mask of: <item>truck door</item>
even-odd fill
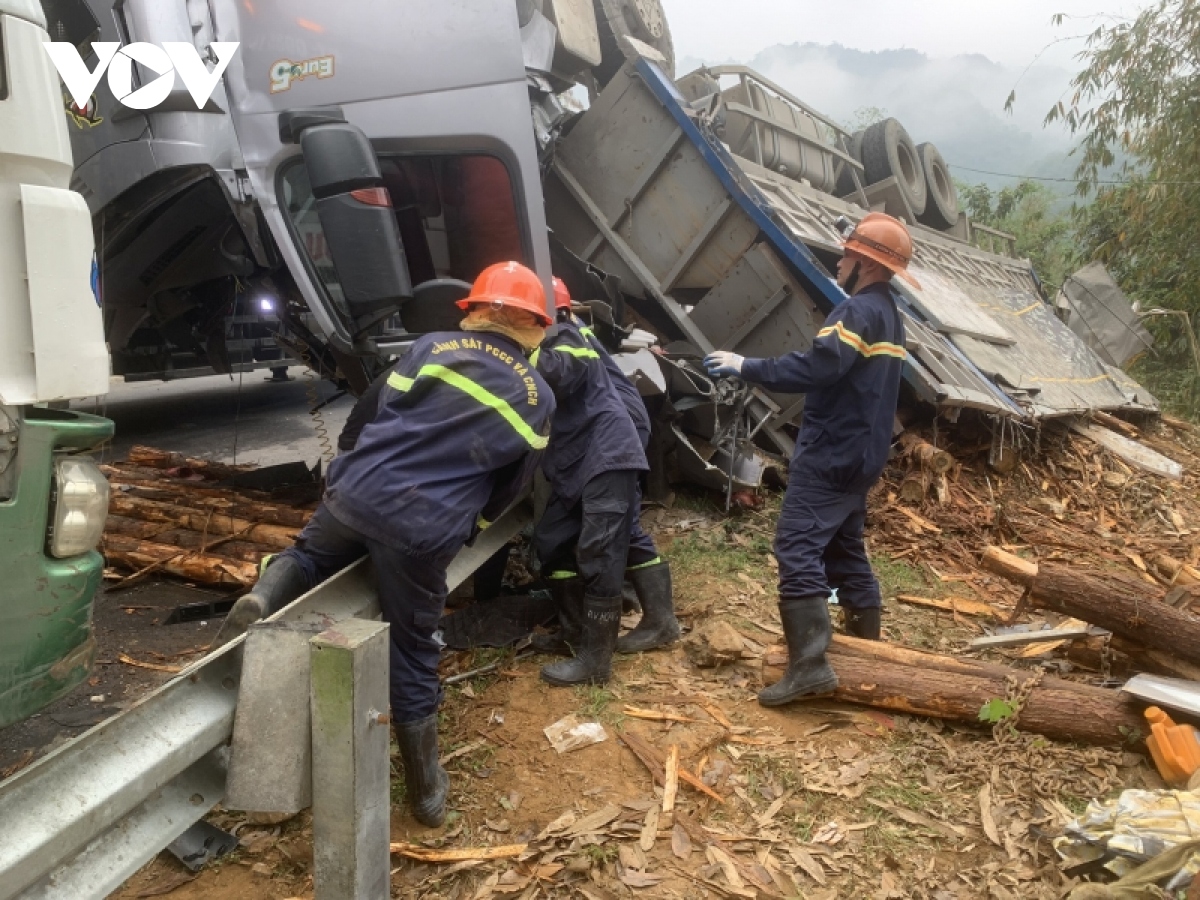
[[[542,196],[516,9],[511,0],[407,0],[401,4],[365,0],[210,0],[216,39],[241,44],[224,76],[232,114],[250,183],[268,225],[320,331],[342,352],[372,353],[381,322],[398,311],[408,331],[437,322],[485,265],[514,257],[535,268],[548,284],[550,267]]]

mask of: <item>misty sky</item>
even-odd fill
[[[937,58],[975,52],[1010,66],[1025,66],[1054,39],[1089,32],[1101,21],[1096,16],[1127,16],[1149,5],[1148,0],[856,0],[852,3],[811,0],[663,0],[679,57],[696,57],[711,63],[747,59],[772,44],[799,42],[834,43],[861,50],[911,48]],[[1083,43],[1076,39],[1049,48],[1039,61],[1072,69],[1079,67],[1072,59]],[[1077,17],[1056,28],[1050,24],[1051,16],[1059,11]]]

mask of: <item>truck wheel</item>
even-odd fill
[[[955,186],[947,164],[937,148],[931,143],[924,143],[917,146],[917,153],[922,165],[928,189],[928,198],[925,210],[918,218],[921,223],[937,230],[946,230],[953,227],[957,222],[959,214],[959,205]]]
[[[894,176],[910,207],[914,216],[920,216],[926,209],[928,192],[924,172],[914,143],[899,121],[893,117],[869,126],[863,133],[862,146],[862,159],[868,184],[873,184]]]
[[[856,190],[850,167],[846,166],[839,175],[834,192],[837,197],[848,197]],[[862,163],[862,143],[864,131],[860,130],[852,135],[847,143],[849,154]],[[864,175],[860,174],[859,178],[864,187],[869,183]]]
[[[674,77],[675,56],[671,34],[661,0],[593,0],[595,8],[603,61],[591,71],[602,89],[620,70],[627,59],[620,40],[626,36],[635,38],[657,49],[666,59],[666,75]]]

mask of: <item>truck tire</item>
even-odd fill
[[[628,36],[644,42],[660,52],[666,59],[666,75],[674,77],[675,56],[671,34],[661,0],[593,0],[596,16],[602,54],[602,62],[592,70],[598,84],[602,88],[618,73],[628,58],[621,44],[621,39]]]
[[[840,173],[834,191],[835,195],[839,197],[847,197],[853,194],[855,187],[850,167],[846,166]],[[852,135],[847,143],[849,154],[862,163],[862,142],[864,131],[860,130]],[[865,188],[868,183],[864,175],[860,174],[860,180]]]
[[[868,184],[873,184],[895,176],[901,192],[908,202],[914,216],[920,216],[926,209],[928,192],[924,172],[914,143],[899,121],[892,117],[869,126],[863,133],[862,146],[862,159]]]
[[[937,230],[946,230],[951,228],[957,223],[959,215],[959,205],[955,185],[946,162],[933,143],[924,143],[917,146],[917,153],[922,165],[928,189],[928,197],[925,210],[918,218],[921,223]]]

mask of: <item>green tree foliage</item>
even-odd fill
[[[1104,261],[1130,293],[1145,304],[1200,310],[1200,255],[1194,251],[1196,229],[1200,224],[1200,0],[1160,0],[1129,21],[1100,25],[1088,38],[1087,49],[1080,55],[1086,66],[1073,80],[1073,96],[1051,109],[1046,122],[1061,120],[1081,139],[1077,172],[1079,195],[1093,200],[1077,210],[1081,254]]]
[[[995,191],[986,184],[969,185],[959,182],[958,189],[960,202],[972,221],[1015,235],[1017,255],[1030,259],[1038,275],[1047,286],[1048,293],[1053,294],[1062,284],[1074,264],[1074,247],[1071,224],[1067,216],[1054,208],[1059,198],[1043,186],[1032,181],[1024,180],[1015,186]]]
[[[1158,0],[1130,20],[1101,25],[1091,33],[1081,57],[1085,68],[1072,80],[1073,96],[1051,109],[1046,121],[1061,121],[1082,138],[1078,151],[1078,193],[1092,201],[1075,209],[1080,257],[1103,260],[1126,291],[1144,308],[1163,307],[1200,312],[1200,253],[1196,253],[1196,236],[1200,227],[1200,0]],[[1168,389],[1164,377],[1195,379],[1180,322],[1163,319],[1151,324],[1159,340],[1160,356],[1147,362],[1142,370],[1152,389]]]

